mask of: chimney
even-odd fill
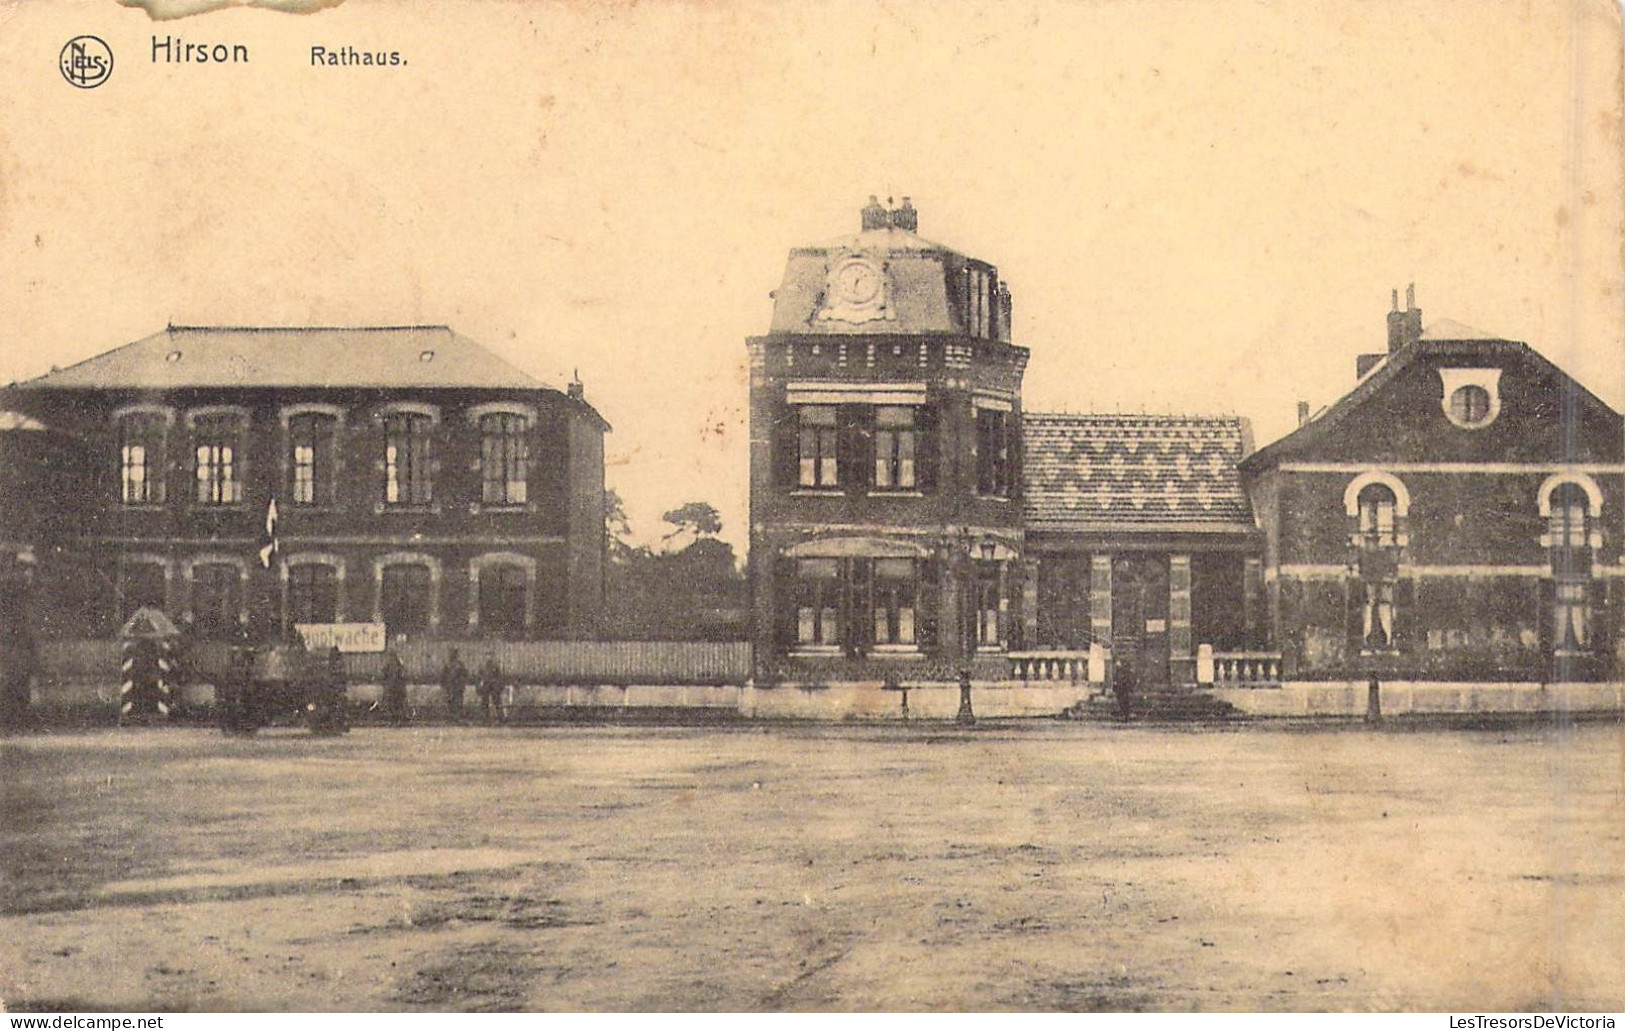
[[[567,395],[570,399],[577,400],[584,400],[584,383],[580,380],[578,371],[573,371],[573,376],[571,381],[567,385]]]
[[[877,230],[887,228],[889,221],[889,215],[885,208],[879,204],[876,196],[871,195],[867,204],[861,211],[861,225],[863,231]]]
[[[1301,400],[1297,402],[1297,410],[1298,426],[1303,426],[1309,421],[1310,415],[1310,406],[1309,402]]]
[[[1413,283],[1408,286],[1406,296],[1406,310],[1400,311],[1397,288],[1392,291],[1392,307],[1387,317],[1388,329],[1388,350],[1392,353],[1419,341],[1421,334],[1421,311],[1415,305],[1415,288]]]
[[[891,223],[894,227],[911,232],[916,232],[918,225],[917,211],[913,206],[909,197],[904,196],[901,206],[891,212]]]

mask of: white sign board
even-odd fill
[[[343,653],[382,652],[385,648],[385,625],[381,623],[335,623],[331,624],[295,624],[309,651],[327,651],[336,645]]]

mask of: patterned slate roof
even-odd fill
[[[1244,420],[1238,417],[1043,414],[1030,412],[1023,415],[1024,508],[1030,529],[1160,528],[1214,531],[1251,531],[1254,519],[1236,467],[1246,450],[1248,433]]]

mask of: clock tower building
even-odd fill
[[[1011,294],[993,266],[918,236],[918,214],[907,197],[893,208],[870,197],[857,234],[790,251],[767,335],[750,338],[752,622],[759,677],[765,681],[789,681],[940,677],[1018,644],[1027,575],[1021,525],[1021,384],[1029,352],[1011,342]]]

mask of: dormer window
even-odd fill
[[[1500,410],[1499,382],[1501,369],[1463,368],[1444,368],[1439,370],[1442,392],[1441,398],[1444,414],[1453,425],[1463,429],[1478,429],[1493,423]]]
[[[1470,384],[1457,388],[1452,394],[1450,400],[1450,416],[1453,422],[1462,425],[1475,425],[1483,422],[1487,419],[1490,408],[1490,396],[1487,390],[1475,384]]]

